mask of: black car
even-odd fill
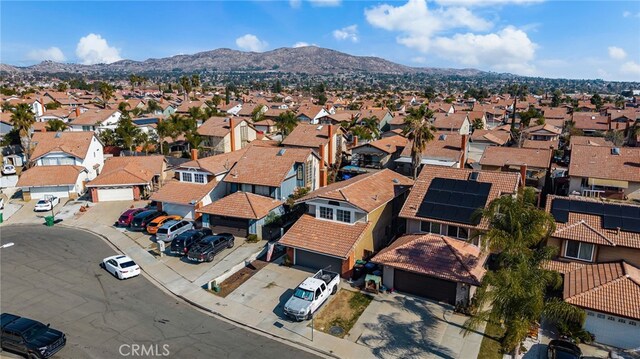
[[[191,247],[188,252],[187,256],[189,260],[199,262],[205,262],[203,261],[212,262],[216,254],[227,248],[232,248],[234,245],[234,235],[227,233],[223,233],[221,234],[213,235],[205,237]]]
[[[191,246],[197,242],[204,237],[213,235],[211,229],[207,228],[200,229],[196,229],[188,230],[182,233],[175,237],[171,243],[170,250],[171,253],[177,255],[186,255]]]
[[[578,359],[582,357],[582,353],[580,348],[576,345],[570,342],[563,340],[552,340],[548,345],[547,355],[548,359]]]
[[[133,231],[144,231],[149,223],[154,219],[160,216],[165,216],[168,214],[164,211],[150,210],[146,210],[134,216],[133,220],[131,222],[129,229]]]
[[[42,358],[49,358],[64,347],[66,343],[66,335],[60,331],[50,328],[48,324],[46,325],[34,320],[3,312],[0,316],[1,338],[1,346],[3,350],[19,353],[31,359]]]

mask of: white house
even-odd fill
[[[107,129],[115,130],[120,120],[122,114],[119,110],[101,109],[92,109],[83,113],[82,113],[77,116],[68,124],[71,131],[93,131],[98,133]]]

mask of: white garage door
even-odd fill
[[[69,186],[52,186],[50,187],[32,187],[30,192],[31,194],[31,199],[42,199],[46,195],[52,195],[57,197],[64,198],[69,197]]]
[[[193,211],[194,207],[190,205],[183,205],[167,203],[163,203],[162,209],[169,215],[177,215],[181,216],[186,219],[193,219]]]
[[[97,190],[98,194],[98,202],[111,201],[116,201],[133,200],[133,190],[130,186],[129,188],[100,188]]]
[[[595,341],[600,343],[609,345],[624,349],[640,348],[640,321],[619,317],[597,312],[587,311],[587,318],[585,324],[585,329],[595,335]]]

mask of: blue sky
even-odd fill
[[[199,52],[222,47],[245,50],[266,51],[281,47],[310,44],[358,55],[371,55],[412,66],[475,68],[483,70],[549,77],[600,78],[607,80],[640,81],[640,1],[472,0],[451,0],[355,1],[341,0],[224,1],[171,2],[167,1],[60,2],[2,1],[0,5],[0,62],[16,65],[29,65],[47,59],[63,62],[94,63],[131,59],[138,60]]]

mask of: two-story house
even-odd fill
[[[469,135],[471,132],[471,123],[467,113],[461,112],[463,113],[435,113],[433,118],[432,123],[438,132],[449,133],[454,133],[462,135]]]
[[[403,226],[397,221],[397,215],[413,183],[410,179],[388,169],[357,176],[348,180],[334,183],[315,191],[295,202],[307,205],[307,211],[289,230],[280,240],[280,244],[287,247],[287,253],[293,264],[315,269],[327,269],[338,272],[345,277],[350,276],[356,260],[369,258],[376,252],[384,248]]]
[[[541,189],[544,185],[545,181],[545,177],[549,168],[553,154],[552,149],[540,149],[490,146],[486,148],[479,162],[482,170],[510,172],[519,172],[525,176],[527,185]]]
[[[340,160],[341,154],[345,147],[342,131],[339,126],[331,125],[315,125],[302,123],[297,125],[295,129],[282,141],[282,146],[293,148],[307,148],[319,153],[319,148],[323,146],[323,152],[326,156],[325,163],[331,166]]]
[[[482,171],[431,166],[425,166],[416,181],[398,217],[405,219],[409,237],[403,236],[391,245],[388,252],[379,254],[373,261],[383,265],[383,283],[389,288],[454,304],[466,304],[472,298],[484,275],[483,265],[486,259],[480,247],[482,242],[480,237],[488,228],[488,221],[484,218],[478,218],[473,214],[479,209],[484,209],[495,199],[501,196],[515,196],[520,184],[520,177],[517,173]]]
[[[321,118],[331,115],[335,113],[335,109],[332,107],[328,109],[324,107],[316,105],[303,104],[299,107],[296,113],[296,118],[301,122],[312,124],[318,124]]]
[[[610,202],[578,196],[563,197],[549,196],[545,210],[552,215],[556,222],[556,229],[547,241],[547,245],[557,248],[557,258],[547,263],[547,267],[561,273],[564,278],[563,298],[567,302],[585,309],[587,317],[583,328],[595,335],[595,341],[601,343],[626,349],[635,348],[640,344],[640,258],[640,206],[634,204],[618,202]]]
[[[208,152],[216,154],[230,152],[246,147],[252,141],[256,139],[257,135],[256,129],[248,123],[246,119],[230,117],[211,117],[198,127],[197,132],[203,139],[202,147]]]
[[[563,129],[546,123],[544,124],[530,127],[523,130],[522,132],[525,138],[523,145],[526,148],[543,148],[547,149],[551,147],[555,149],[559,149],[559,139]]]
[[[400,155],[409,142],[407,138],[398,134],[392,133],[392,135],[370,142],[352,147],[351,152],[352,156],[351,163],[355,164],[359,167],[380,169],[385,168],[393,169],[396,165],[395,161]]]
[[[235,151],[198,159],[198,151],[194,149],[191,152],[192,160],[182,164],[174,170],[174,178],[166,183],[149,198],[158,202],[158,208],[172,215],[179,215],[185,218],[197,219],[202,215],[197,210],[225,196],[228,192],[227,184],[222,180],[229,171],[243,155],[247,149],[242,149]]]
[[[448,167],[464,168],[468,154],[469,148],[467,135],[463,135],[452,133],[434,133],[435,138],[427,143],[422,154],[421,165],[434,165]],[[398,166],[398,171],[407,175],[412,174],[412,158],[411,154],[412,146],[412,141],[408,141],[407,145],[405,146],[398,159],[395,160]]]
[[[602,197],[618,199],[640,199],[640,148],[621,147],[623,148],[603,146],[581,145],[571,144],[571,157],[569,167],[569,189],[570,193],[593,197]]]
[[[107,109],[92,109],[82,113],[76,114],[76,117],[70,122],[68,124],[70,131],[93,131],[98,133],[107,129],[115,130],[120,120],[122,114],[119,110]]]
[[[94,179],[100,172],[104,164],[103,145],[99,140],[94,132],[66,132],[38,132],[33,134],[32,143],[35,147],[31,156],[33,167],[23,172],[17,184],[22,190],[24,200],[40,199],[47,195],[75,198],[85,192],[85,182]]]

